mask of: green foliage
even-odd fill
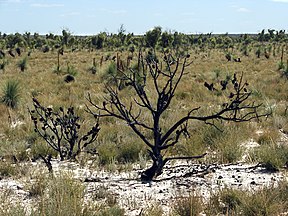
[[[92,37],[91,40],[92,45],[97,49],[102,49],[104,46],[105,39],[106,37],[106,33],[100,33],[99,35],[95,36]]]
[[[287,181],[278,183],[280,184],[278,185],[267,186],[252,192],[246,191],[242,191],[235,189],[229,189],[225,188],[215,194],[213,194],[206,208],[205,213],[210,216],[222,214],[227,215],[251,216],[260,215],[280,215],[288,210],[288,203],[287,199],[288,185]]]
[[[275,188],[271,187],[267,187],[255,192],[251,194],[245,199],[245,197],[243,198],[242,203],[241,209],[243,213],[242,214],[246,216],[263,215],[280,215],[284,212],[288,210],[288,201],[287,196],[288,188],[287,183],[280,182],[279,186]]]
[[[93,74],[97,74],[96,73],[98,69],[97,68],[95,57],[93,60],[93,65],[87,70]]]
[[[284,65],[283,61],[279,61],[281,62],[278,62],[278,66],[277,70],[280,70],[278,71],[283,70],[285,69],[285,63]]]
[[[146,56],[146,58],[145,58],[148,63],[157,62],[158,62],[158,59],[155,52],[153,50],[149,50]]]
[[[191,136],[190,141],[187,141],[193,143],[190,148],[188,145],[187,147],[181,146],[187,151],[184,155],[196,155],[201,153],[196,150],[198,149],[203,152],[207,148],[213,151],[218,152],[214,155],[212,154],[206,158],[210,161],[221,163],[230,163],[235,162],[241,159],[243,154],[243,148],[241,145],[242,142],[249,138],[250,133],[249,132],[245,125],[238,125],[231,123],[233,124],[224,124],[218,125],[218,130],[217,128],[205,125],[199,125],[197,130],[195,130]],[[235,134],[238,134],[236,138]]]
[[[116,76],[117,72],[116,62],[115,64],[115,62],[111,62],[105,72],[106,72],[107,75],[111,77]]]
[[[287,59],[286,68],[284,65],[284,69],[282,71],[282,76],[284,76],[287,80],[288,78],[288,61]]]
[[[18,81],[14,80],[8,80],[5,85],[2,91],[3,92],[2,101],[5,105],[13,109],[15,109],[18,105],[20,98],[20,84]]]
[[[227,54],[226,52],[225,58],[228,60],[226,61],[231,61],[233,57],[232,55],[233,54],[229,52]]]
[[[112,61],[105,70],[103,76],[102,74],[102,79],[106,81],[104,82],[107,82],[112,85],[118,86],[118,79],[117,66],[115,62],[113,61]]]
[[[36,140],[38,141],[32,144],[31,145],[31,150],[30,152],[31,156],[30,156],[32,160],[36,160],[40,158],[39,155],[43,155],[41,156],[45,157],[49,155],[50,155],[55,158],[57,158],[58,153],[52,148],[47,145],[47,143],[43,142],[39,141],[41,140]],[[39,137],[38,134],[37,137]]]
[[[75,66],[68,64],[67,65],[67,74],[68,74],[74,77],[78,74],[78,71],[75,67]]]
[[[145,37],[146,47],[150,47],[154,49],[155,49],[157,43],[161,35],[161,31],[162,31],[161,27],[155,27],[155,28],[147,32],[146,31]]]

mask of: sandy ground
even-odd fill
[[[85,184],[86,188],[85,199],[89,200],[97,190],[103,189],[117,197],[118,202],[121,207],[125,208],[127,215],[135,216],[140,214],[141,210],[156,203],[162,206],[164,211],[168,213],[175,197],[181,195],[188,195],[191,191],[195,191],[206,199],[214,192],[224,187],[232,187],[247,190],[253,190],[266,185],[276,184],[288,176],[285,172],[268,173],[265,169],[251,164],[244,164],[244,163],[220,165],[214,164],[210,165],[200,164],[193,164],[192,162],[178,161],[172,164],[167,164],[162,175],[152,182],[142,183],[139,179],[139,173],[142,171],[136,165],[132,170],[120,172],[116,171],[110,172],[83,167],[76,163],[70,162],[62,162],[55,160],[52,162],[55,175],[59,172],[68,171],[72,173],[74,177]],[[0,193],[4,191],[10,191],[14,200],[18,201],[28,207],[33,202],[24,186],[29,180],[25,179],[14,180],[10,178],[5,178],[0,181]],[[40,161],[29,164],[36,170],[39,169],[46,169],[43,163]]]

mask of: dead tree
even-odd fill
[[[198,156],[182,157],[165,157],[165,151],[174,146],[179,142],[181,137],[189,135],[188,128],[188,122],[191,120],[201,121],[216,127],[216,120],[223,121],[243,122],[262,117],[267,115],[267,113],[258,113],[261,104],[256,104],[248,100],[252,93],[247,89],[248,83],[243,81],[242,75],[238,79],[235,73],[233,80],[225,81],[225,87],[222,91],[226,93],[227,97],[227,101],[221,107],[210,114],[202,116],[198,114],[201,107],[191,108],[189,112],[167,127],[167,121],[165,122],[165,117],[164,112],[168,112],[176,91],[185,74],[185,70],[191,63],[188,62],[190,55],[183,57],[174,57],[170,54],[164,54],[163,61],[163,70],[161,67],[162,63],[157,60],[144,58],[142,53],[139,52],[139,63],[138,71],[131,69],[123,73],[122,79],[125,78],[126,84],[131,86],[131,91],[134,91],[134,97],[129,102],[121,97],[120,92],[110,86],[106,86],[106,90],[108,94],[101,105],[94,102],[90,93],[87,98],[89,105],[87,105],[88,111],[96,117],[113,117],[126,123],[147,146],[149,154],[153,162],[152,166],[142,173],[141,178],[144,181],[149,181],[161,174],[164,166],[169,161],[175,159],[192,159],[205,157],[206,153]],[[150,121],[144,121],[143,112],[149,113]],[[164,130],[164,121],[166,125]]]
[[[71,107],[66,110],[60,106],[59,111],[55,111],[49,107],[47,108],[41,105],[37,99],[33,98],[33,103],[34,109],[28,109],[32,120],[34,124],[34,129],[36,133],[42,137],[51,148],[58,152],[61,160],[70,159],[75,159],[78,154],[85,149],[85,148],[96,140],[100,128],[97,120],[96,124],[85,134],[80,136],[80,118],[75,112],[73,107]]]

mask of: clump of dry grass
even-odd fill
[[[186,197],[182,196],[177,196],[175,201],[173,202],[172,211],[175,216],[197,216],[204,211],[205,206],[203,200],[201,196],[199,196],[194,192],[192,193],[190,193],[189,196]]]
[[[235,189],[230,189],[226,188],[212,195],[206,207],[205,213],[208,215],[216,215],[220,214],[229,215],[241,215],[245,216],[264,215],[280,215],[288,211],[287,193],[288,187],[287,181],[283,181],[276,185],[268,186],[252,192],[246,191],[242,191]]]
[[[158,203],[152,203],[150,206],[141,211],[140,215],[145,216],[160,216],[164,215],[163,209],[162,208],[160,204]]]

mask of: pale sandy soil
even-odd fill
[[[252,191],[264,186],[270,185],[274,185],[278,182],[288,178],[287,170],[273,173],[267,172],[264,168],[242,162],[235,164],[196,164],[191,161],[177,161],[172,164],[167,164],[162,175],[152,182],[142,183],[139,179],[139,175],[141,171],[139,164],[135,164],[128,169],[120,172],[116,170],[112,172],[105,171],[95,168],[87,163],[85,167],[81,167],[79,164],[72,162],[61,162],[57,160],[52,161],[54,173],[65,172],[70,172],[74,178],[82,182],[86,187],[85,200],[90,200],[95,194],[99,190],[103,189],[117,197],[119,205],[125,209],[127,215],[136,216],[144,209],[152,205],[161,205],[164,211],[168,214],[175,198],[180,195],[187,195],[193,191],[201,195],[207,200],[211,194],[224,187],[235,188]],[[29,167],[30,177],[22,177],[16,180],[9,178],[4,178],[0,180],[0,194],[8,192],[11,202],[19,202],[28,208],[36,202],[35,198],[30,198],[27,185],[31,184],[34,181],[33,176],[37,176],[36,173],[47,169],[41,160],[36,162],[31,162],[23,165]],[[243,158],[243,162],[248,154],[249,149],[257,147],[258,143],[251,141],[242,144],[246,147],[246,153]],[[287,142],[287,137],[283,137],[283,142]]]

